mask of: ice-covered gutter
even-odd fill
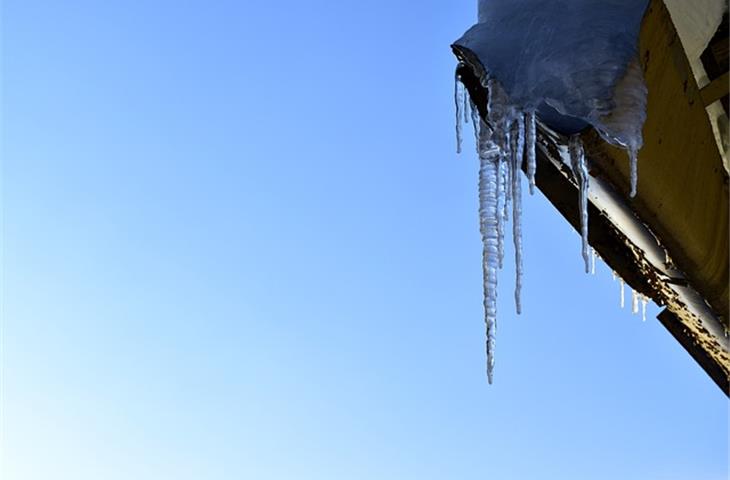
[[[549,2],[494,0],[480,2],[480,21],[452,46],[460,62],[457,71],[457,94],[458,118],[472,110],[480,160],[480,217],[484,249],[485,317],[487,324],[488,374],[492,380],[494,341],[496,274],[502,263],[505,211],[512,205],[518,283],[514,289],[518,312],[521,263],[519,216],[520,169],[526,172],[531,188],[534,183],[576,228],[584,239],[582,252],[589,269],[588,242],[613,269],[640,295],[633,298],[649,298],[667,307],[659,318],[727,394],[730,371],[729,347],[724,326],[680,270],[656,235],[636,216],[626,197],[616,192],[614,186],[591,174],[591,159],[583,152],[580,131],[590,125],[607,141],[628,149],[641,144],[646,91],[636,55],[636,39],[645,2],[614,0],[585,3],[587,10],[575,9],[569,17],[595,23],[580,52],[568,48],[575,37],[560,40],[562,35],[576,34],[577,24],[552,7],[565,2]],[[544,22],[560,17],[564,23],[550,26]],[[530,135],[533,118],[538,117],[536,135]],[[460,98],[460,82],[466,86],[468,97]],[[536,157],[533,153],[532,138],[536,138]],[[591,67],[590,58],[599,63],[599,68]],[[600,40],[601,32],[613,37]],[[537,41],[527,37],[543,35]]]
[[[487,373],[490,384],[493,378],[497,310],[497,271],[503,266],[504,225],[511,210],[516,272],[515,303],[517,313],[521,311],[522,244],[521,237],[521,168],[526,161],[531,194],[534,190],[536,119],[564,133],[570,134],[569,155],[572,170],[580,188],[579,202],[583,258],[588,273],[590,269],[588,237],[588,201],[589,177],[581,138],[577,133],[590,125],[608,142],[626,150],[631,164],[631,196],[636,195],[638,150],[643,146],[642,128],[646,117],[647,90],[637,55],[638,35],[647,0],[584,0],[580,2],[533,0],[480,0],[478,20],[453,46],[463,53],[469,51],[471,65],[481,65],[476,77],[487,94],[485,115],[473,123],[480,163],[479,196],[480,228],[483,246],[484,307],[487,330]],[[460,105],[464,105],[465,120],[477,106],[462,99],[457,68],[455,95],[456,112],[457,152],[461,147]]]

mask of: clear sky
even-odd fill
[[[579,237],[540,194],[524,199],[525,269],[522,317],[514,315],[512,261],[502,271],[495,385],[486,385],[477,199],[477,162],[469,134],[464,155],[454,154],[453,67],[449,46],[476,18],[476,1],[125,1],[4,0],[2,18],[3,413],[0,477],[4,480],[223,479],[726,479],[728,471],[728,400],[654,317],[659,309],[650,305],[647,323],[619,307],[619,288],[603,264],[594,277],[583,273]]]

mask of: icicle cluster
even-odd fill
[[[487,332],[486,350],[487,354],[487,372],[489,383],[493,381],[494,356],[497,319],[497,273],[504,263],[505,222],[512,216],[512,233],[515,253],[516,279],[514,294],[516,310],[518,314],[522,311],[521,295],[523,270],[522,253],[522,199],[521,172],[525,161],[531,195],[534,191],[536,168],[535,152],[536,130],[535,111],[523,111],[511,104],[505,92],[495,79],[488,80],[485,86],[488,92],[487,115],[486,122],[480,119],[475,105],[467,99],[457,77],[455,89],[455,101],[457,113],[457,151],[461,150],[462,131],[461,124],[462,114],[466,122],[471,118],[474,130],[480,162],[479,187],[479,207],[480,229],[483,246],[483,280],[485,320]]]
[[[521,296],[523,267],[522,256],[522,199],[521,172],[524,167],[528,180],[530,194],[534,193],[536,169],[536,114],[534,109],[523,109],[513,104],[499,82],[494,77],[482,81],[488,95],[485,120],[480,119],[477,107],[470,99],[457,73],[455,77],[454,98],[456,110],[456,131],[457,153],[461,152],[463,136],[462,123],[472,123],[480,162],[479,187],[479,205],[480,229],[483,246],[483,281],[485,320],[487,332],[487,373],[490,384],[493,379],[494,355],[497,319],[497,273],[504,265],[505,222],[512,216],[512,233],[515,255],[515,282],[514,295],[516,311],[519,315],[522,309]],[[586,273],[595,274],[596,253],[588,244],[588,212],[589,174],[583,145],[579,135],[574,135],[569,138],[568,147],[571,168],[579,191],[579,205],[581,248]],[[632,292],[632,312],[638,313],[639,294]],[[620,279],[621,307],[625,304],[623,279]],[[635,190],[635,168],[632,168],[632,190]],[[635,166],[635,151],[631,150],[632,165]],[[645,301],[642,296],[642,306],[645,311]]]

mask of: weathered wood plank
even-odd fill
[[[728,179],[699,90],[669,14],[661,0],[653,0],[646,13],[641,31],[639,51],[649,90],[646,123],[644,129],[644,146],[639,154],[639,180],[637,197],[629,201],[634,211],[661,239],[678,268],[683,271],[726,326],[730,325],[728,310],[729,287],[728,274],[730,244],[728,238],[730,211],[728,207]],[[593,161],[595,174],[606,180],[618,190],[627,193],[629,189],[629,166],[626,153],[605,143],[593,131],[585,136],[586,150]]]

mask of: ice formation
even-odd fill
[[[634,290],[632,288],[632,314],[638,314],[639,309],[638,305],[639,297],[638,293]]]
[[[487,330],[487,370],[489,382],[493,379],[494,353],[497,313],[497,271],[503,266],[505,226],[511,212],[516,271],[515,302],[517,313],[521,313],[522,260],[521,191],[521,170],[525,169],[531,195],[535,188],[537,124],[539,122],[568,137],[569,162],[579,191],[582,253],[586,274],[595,270],[595,252],[591,253],[588,241],[588,200],[590,174],[579,133],[591,125],[608,143],[623,147],[628,153],[631,175],[631,196],[636,194],[638,153],[643,143],[641,130],[645,119],[647,91],[637,55],[638,31],[648,0],[586,0],[571,2],[560,0],[480,0],[478,21],[455,44],[474,53],[484,68],[484,76],[479,79],[487,94],[486,118],[481,119],[475,106],[456,77],[455,92],[457,151],[462,151],[462,119],[473,124],[480,164],[479,184],[480,228],[483,245],[484,305]],[[621,302],[623,307],[623,280],[621,280]]]
[[[497,271],[503,267],[505,232],[505,224],[508,220],[511,206],[513,240],[515,248],[516,280],[514,295],[517,313],[521,312],[522,259],[521,204],[521,168],[527,157],[529,164],[530,150],[535,144],[526,145],[526,138],[529,132],[530,112],[521,111],[508,103],[506,95],[497,82],[488,84],[489,97],[486,122],[480,119],[477,127],[477,116],[471,116],[474,125],[480,162],[479,185],[479,207],[480,229],[483,246],[484,307],[487,330],[487,370],[489,382],[493,381],[494,353],[497,313]],[[458,86],[455,90],[457,110],[461,104]],[[457,145],[461,136],[461,127],[457,119]],[[476,109],[470,104],[473,115]]]
[[[456,120],[455,124],[456,132],[456,149],[457,153],[461,153],[462,136],[461,111],[461,107],[463,102],[463,98],[464,94],[459,77],[455,74],[454,98],[455,106],[455,110]]]
[[[581,253],[584,260],[586,273],[590,273],[590,264],[588,234],[588,189],[589,179],[583,147],[580,137],[576,134],[571,137],[569,143],[569,150],[571,166],[574,175],[578,183],[579,191],[580,233],[581,233],[582,247]]]
[[[487,330],[487,372],[490,384],[493,377],[497,306],[497,271],[503,266],[505,223],[512,212],[512,236],[515,248],[515,305],[517,313],[521,313],[522,263],[522,199],[521,170],[525,169],[530,193],[535,190],[537,123],[540,122],[568,138],[569,161],[579,193],[581,248],[586,273],[595,272],[595,255],[588,243],[588,199],[590,175],[579,133],[591,125],[608,143],[623,147],[628,153],[631,176],[631,197],[636,194],[637,185],[638,153],[643,143],[641,130],[645,121],[647,90],[637,56],[638,31],[648,0],[584,0],[580,2],[566,2],[558,0],[479,0],[479,20],[455,44],[474,53],[484,68],[484,77],[479,79],[487,94],[486,118],[482,119],[457,76],[454,89],[457,152],[462,151],[462,120],[473,124],[480,164],[479,175],[479,214],[483,251],[484,307]],[[621,279],[621,306],[625,303]]]

